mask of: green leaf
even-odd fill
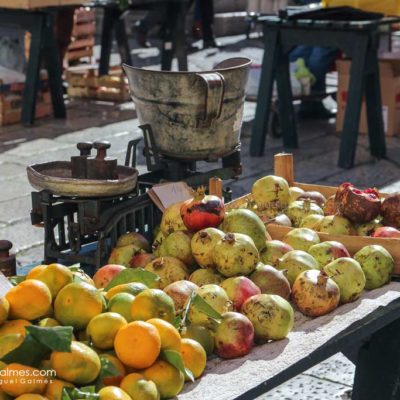
[[[73,327],[69,326],[42,327],[32,325],[25,328],[37,341],[51,350],[65,352],[69,352],[71,347]]]
[[[184,365],[182,357],[180,353],[176,351],[172,350],[162,350],[161,353],[161,358],[169,363],[184,374],[187,378],[194,382],[194,378],[192,372],[187,368]]]
[[[15,275],[17,276],[12,276],[8,278],[11,284],[15,286],[22,282],[26,279],[26,275]]]
[[[104,356],[100,356],[101,364],[101,368],[99,376],[100,380],[101,379],[108,377],[112,377],[120,375],[120,372],[111,361]]]
[[[180,325],[178,329],[181,334],[183,329],[187,324],[188,314],[194,297],[195,297],[196,294],[193,291],[190,297],[186,303],[185,307],[182,312],[180,316],[181,320]]]
[[[114,277],[105,289],[106,291],[118,285],[128,283],[135,282],[139,282],[144,284],[150,288],[157,287],[157,283],[160,279],[158,275],[144,269],[140,268],[130,269],[132,268],[128,268],[121,271],[118,275]]]
[[[36,340],[31,334],[27,334],[24,340],[21,345],[17,348],[6,354],[1,360],[7,364],[12,363],[18,363],[30,366],[35,367],[39,366],[40,362],[50,356],[51,351],[48,347]]]
[[[173,322],[173,326],[177,329],[179,330],[182,324],[182,317],[178,315],[177,315],[174,320]]]
[[[71,393],[73,389],[73,388],[64,387],[62,391],[62,395],[61,400],[72,400],[72,396]]]
[[[100,396],[96,393],[96,389],[95,386],[90,386],[86,387],[83,387],[79,389],[75,388],[65,387],[63,389],[62,396],[62,400],[77,400],[82,399],[95,400],[99,399]]]
[[[74,264],[68,267],[72,272],[76,272],[80,271],[84,272],[81,268],[81,267],[80,263],[75,263],[77,264]]]
[[[199,311],[207,315],[207,316],[216,320],[221,320],[222,318],[221,314],[218,312],[208,303],[200,296],[197,294],[195,294],[192,299],[191,306],[196,308]]]

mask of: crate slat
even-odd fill
[[[95,44],[95,38],[93,37],[92,37],[81,38],[83,39],[78,38],[74,39],[69,46],[69,51],[82,48],[93,47]]]

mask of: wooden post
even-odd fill
[[[222,199],[223,198],[222,191],[222,181],[220,178],[214,177],[209,179],[209,194],[217,196]]]
[[[287,153],[279,153],[274,156],[274,171],[275,175],[282,177],[287,180],[287,181],[291,187],[294,182],[294,167],[293,154]]]

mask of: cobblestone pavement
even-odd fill
[[[87,102],[74,100],[68,103],[68,117],[66,121],[48,118],[37,122],[34,127],[28,128],[17,125],[0,129],[0,238],[12,240],[20,266],[41,260],[43,252],[43,229],[31,227],[29,214],[31,187],[27,181],[25,169],[29,164],[55,160],[68,160],[75,151],[75,143],[81,140],[109,140],[112,144],[110,154],[118,157],[119,162],[123,163],[127,142],[138,135],[138,122],[132,103],[117,105],[105,102]],[[367,137],[360,134],[355,167],[348,171],[336,166],[340,138],[335,132],[334,120],[328,121],[299,121],[300,148],[293,151],[295,158],[296,179],[303,182],[333,184],[351,180],[361,186],[376,186],[391,191],[400,190],[400,138],[388,138],[388,159],[376,161],[369,154]],[[342,356],[337,355],[304,373],[261,398],[276,399],[304,400],[308,399],[331,400],[351,387],[355,367]],[[243,176],[237,181],[230,183],[235,197],[248,193],[255,178],[273,172],[273,155],[283,150],[281,139],[268,136],[264,156],[260,158],[250,158],[248,149],[251,126],[255,110],[255,103],[246,101],[242,137]],[[190,69],[208,69],[220,60],[240,54],[260,62],[262,53],[257,42],[246,40],[242,37],[224,38],[225,47],[220,51],[209,50],[191,54],[189,60]],[[158,62],[158,53],[155,48],[141,50],[133,49],[133,57],[136,65],[151,65]],[[145,171],[144,160],[139,158],[139,171]],[[202,167],[211,168],[210,164]]]

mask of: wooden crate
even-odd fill
[[[393,257],[395,261],[394,275],[400,275],[400,238],[377,238],[360,236],[340,235],[331,235],[323,233],[317,233],[322,241],[337,241],[341,243],[347,248],[351,255],[355,254],[359,250],[364,246],[376,244],[386,248]],[[318,191],[328,198],[336,193],[338,187],[300,183],[294,181],[294,175],[293,156],[290,154],[277,154],[275,157],[275,175],[284,177],[288,182],[290,186],[295,186],[307,191]],[[273,239],[280,240],[289,232],[295,228],[272,224],[274,223],[266,224],[267,231]],[[228,210],[243,207],[247,202],[252,200],[251,193],[226,204],[225,208]],[[381,197],[385,198],[390,194],[380,193]]]
[[[67,70],[66,75],[68,83],[68,95],[72,97],[88,98],[92,99],[119,102],[129,101],[128,83],[120,67],[115,68],[111,68],[109,75],[102,76],[98,76],[98,66],[82,66],[80,67],[74,67]]]
[[[80,5],[85,3],[84,1],[76,0],[0,0],[0,7],[4,8],[23,9],[31,9],[47,7],[55,7],[63,5]]]

